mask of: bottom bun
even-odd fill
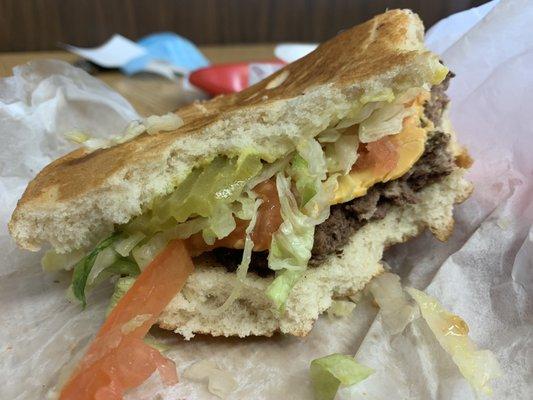
[[[196,270],[189,278],[184,288],[171,302],[160,317],[158,323],[161,328],[172,330],[188,339],[199,333],[217,336],[236,336],[243,337],[253,335],[271,336],[276,331],[297,336],[305,336],[312,328],[319,315],[331,306],[333,299],[352,298],[376,275],[382,272],[381,260],[385,247],[403,242],[415,236],[428,226],[438,240],[447,240],[453,228],[453,205],[466,199],[472,191],[472,185],[463,178],[464,170],[459,169],[440,181],[425,188],[419,192],[420,201],[416,204],[392,207],[385,218],[368,223],[356,232],[339,255],[332,255],[317,267],[309,268],[290,293],[284,312],[280,313],[274,309],[270,300],[266,297],[265,290],[274,278],[263,278],[251,273],[247,275],[239,299],[223,312],[216,314],[209,311],[219,306],[226,300],[237,281],[235,273],[231,273],[212,260],[205,258],[196,262]]]

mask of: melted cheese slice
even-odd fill
[[[376,169],[371,167],[367,169],[353,171],[346,175],[339,177],[337,186],[332,204],[344,203],[358,197],[364,196],[370,187],[377,183],[390,181],[399,178],[407,172],[423,154],[427,135],[427,130],[418,125],[419,117],[409,117],[404,122],[402,131],[391,137],[398,153],[398,161],[396,167],[390,171],[376,171]]]

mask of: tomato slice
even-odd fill
[[[263,251],[269,249],[272,236],[278,229],[282,221],[279,199],[275,181],[271,179],[261,183],[254,187],[254,191],[263,201],[258,210],[257,220],[254,228],[250,235],[254,245],[253,251]],[[246,234],[245,231],[250,221],[237,220],[237,227],[231,234],[224,238],[216,241],[214,246],[218,247],[243,248]]]
[[[143,338],[166,306],[183,287],[189,275],[193,272],[194,266],[185,246],[181,240],[174,240],[151,262],[136,280],[134,284],[119,302],[103,324],[84,357],[62,390],[60,396],[60,400],[107,400],[122,399],[125,391],[140,385],[157,369],[166,385],[176,384],[178,380],[176,368],[173,362],[154,349],[143,342]]]
[[[255,227],[251,234],[251,238],[254,244],[254,251],[261,251],[269,249],[273,234],[278,230],[282,222],[281,209],[275,179],[271,179],[257,185],[254,190],[261,198],[263,201],[258,210],[258,216]]]
[[[359,145],[358,151],[359,155],[357,160],[352,169],[354,171],[373,170],[377,174],[383,174],[392,171],[396,166],[399,159],[399,155],[397,145],[394,140],[394,136],[390,135],[374,142]]]

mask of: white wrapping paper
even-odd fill
[[[494,383],[494,399],[529,399],[533,390],[533,166],[533,108],[530,97],[533,92],[533,5],[526,0],[502,1],[498,4],[445,20],[428,34],[428,45],[440,49],[443,59],[457,75],[449,91],[452,98],[452,119],[461,141],[468,146],[476,161],[469,175],[477,187],[471,199],[457,207],[455,233],[447,243],[439,243],[427,233],[407,244],[397,246],[388,251],[386,259],[407,284],[426,289],[452,311],[462,316],[469,324],[471,337],[482,347],[492,350],[502,365],[503,376]],[[14,77],[0,82],[0,203],[0,399],[43,399],[57,380],[61,369],[81,350],[100,325],[111,287],[103,287],[89,297],[89,307],[82,313],[78,305],[68,303],[64,296],[70,278],[67,273],[45,274],[39,270],[40,255],[19,251],[7,234],[6,223],[28,180],[48,162],[70,148],[59,134],[75,128],[99,135],[119,133],[136,114],[126,101],[93,78],[62,63],[40,63],[20,68]],[[230,339],[197,337],[187,342],[178,337],[163,335],[173,346],[168,355],[175,360],[181,373],[194,362],[208,358],[233,375],[239,384],[231,399],[306,399],[311,397],[308,370],[310,360],[335,352],[356,355],[358,360],[376,370],[375,374],[355,387],[340,390],[338,399],[475,399],[475,395],[421,319],[409,326],[403,334],[391,337],[385,334],[375,309],[365,299],[349,318],[332,320],[322,317],[308,337],[301,339],[289,337]],[[162,388],[156,375],[142,387],[127,395],[132,399],[153,399],[157,393],[164,399],[213,399],[205,384],[183,379],[176,387]],[[462,22],[459,35],[455,27],[456,17]]]

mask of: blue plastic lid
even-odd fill
[[[186,73],[209,65],[209,61],[201,52],[196,45],[187,39],[181,36],[171,32],[152,33],[136,42],[147,50],[148,54],[134,59],[122,67],[123,72],[129,75],[142,71],[152,61],[165,61],[171,64],[175,68],[176,72]]]

